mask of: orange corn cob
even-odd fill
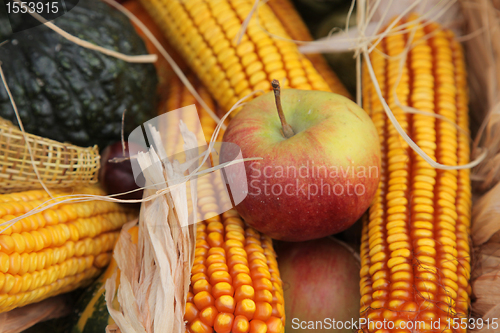
[[[460,320],[467,317],[471,290],[469,282],[471,266],[469,241],[471,200],[469,170],[438,170],[433,168],[412,150],[400,136],[386,116],[365,67],[363,96],[365,109],[371,116],[378,130],[382,149],[381,182],[363,230],[361,253],[362,260],[361,279],[361,316],[372,321],[362,328],[362,332],[466,332]],[[468,120],[466,74],[462,48],[450,31],[444,30],[437,24],[413,26],[415,33],[407,59],[400,72],[400,55],[410,37],[410,33],[387,36],[370,56],[377,79],[385,98],[401,126],[430,157],[439,163],[450,165],[468,164],[469,159]],[[406,113],[397,105],[395,95],[402,104],[445,117],[449,122],[427,115]],[[379,329],[384,320],[392,322],[395,329]],[[464,132],[458,131],[455,125],[459,126]],[[392,58],[384,58],[383,52]],[[453,319],[461,325],[453,324]]]
[[[234,209],[218,215],[219,205],[224,205],[224,201],[218,203],[215,196],[224,191],[222,181],[219,174],[214,173],[198,179],[198,216],[206,220],[196,225],[197,231],[195,257],[192,272],[190,291],[188,295],[185,316],[188,332],[195,333],[247,333],[258,333],[262,332],[273,333],[284,332],[285,317],[283,291],[272,240],[245,224]]]

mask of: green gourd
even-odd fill
[[[110,143],[121,139],[122,115],[126,108],[125,129],[126,135],[135,128],[156,115],[156,92],[157,78],[154,64],[129,63],[80,46],[64,38],[47,27],[42,25],[8,35],[9,42],[0,47],[0,61],[26,131],[49,138],[82,146],[90,146],[97,144],[103,148]],[[52,22],[67,32],[91,43],[129,55],[148,54],[145,45],[126,16],[99,0],[80,0],[73,9]],[[10,120],[17,124],[5,87],[0,82],[0,116]],[[8,24],[6,29],[0,29],[0,38],[3,30],[9,32]],[[0,27],[6,24],[4,15]]]

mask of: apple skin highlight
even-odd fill
[[[273,93],[267,93],[250,102],[232,119],[222,141],[238,144],[244,158],[260,157],[264,160],[244,162],[249,192],[247,196],[236,208],[249,225],[273,238],[288,241],[302,241],[319,238],[340,232],[351,226],[368,208],[377,189],[380,177],[380,150],[378,134],[369,116],[357,105],[345,97],[327,92],[286,89],[281,92],[283,113],[296,134],[289,138],[283,137],[281,124],[277,112]]]

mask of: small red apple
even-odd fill
[[[277,244],[278,263],[284,291],[286,323],[286,332],[336,332],[341,333],[356,332],[351,323],[358,321],[360,300],[359,281],[360,283],[358,259],[334,238],[324,238],[319,240],[295,243],[287,243]]]
[[[249,225],[276,239],[290,241],[301,241],[324,237],[347,229],[367,210],[374,196],[379,182],[380,160],[379,138],[374,125],[368,115],[352,101],[342,96],[328,92],[287,89],[280,93],[278,81],[273,81],[274,93],[267,93],[246,104],[243,108],[231,121],[222,141],[234,143],[240,147],[244,158],[261,157],[262,161],[245,161],[248,192],[246,198],[235,207]]]

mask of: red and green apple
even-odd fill
[[[380,166],[380,150],[378,134],[370,118],[363,109],[347,98],[330,92],[285,89],[281,92],[276,79],[273,83],[274,92],[263,94],[245,105],[231,121],[224,135],[223,141],[238,145],[244,158],[258,157],[263,159],[245,162],[248,191],[246,198],[235,207],[249,225],[276,239],[290,241],[302,241],[323,237],[343,231],[352,225],[368,208],[378,187]]]

